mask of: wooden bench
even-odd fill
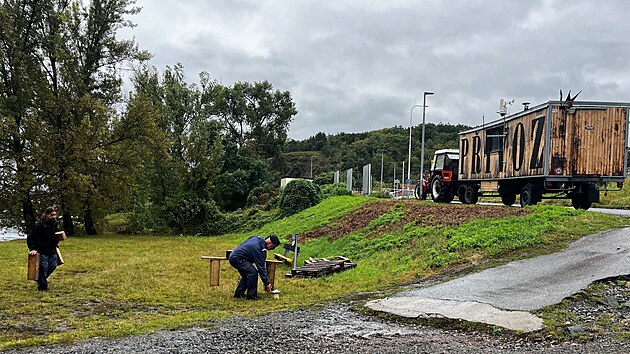
[[[220,276],[220,262],[229,258],[225,257],[202,256],[201,257],[202,260],[209,260],[209,272],[210,286],[219,286]],[[273,260],[266,260],[266,268],[269,279],[273,289],[274,288],[276,267],[278,263],[282,263],[281,261]]]

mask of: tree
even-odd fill
[[[0,92],[2,130],[7,132],[1,155],[3,171],[16,177],[16,183],[12,186],[13,198],[21,201],[22,216],[27,230],[34,222],[33,200],[40,206],[58,201],[62,210],[64,229],[69,235],[74,233],[73,215],[82,215],[88,232],[94,232],[92,212],[103,207],[95,204],[94,196],[104,192],[98,186],[104,185],[103,179],[107,176],[99,166],[109,162],[113,149],[119,144],[134,137],[125,134],[116,136],[115,122],[117,113],[112,106],[118,101],[121,80],[117,66],[124,61],[148,58],[147,54],[138,50],[134,42],[116,40],[116,30],[131,25],[124,17],[137,13],[132,0],[95,0],[85,4],[80,1],[23,0],[19,1],[5,1],[0,4],[0,15],[2,19],[0,27],[0,68],[4,80]]]
[[[19,224],[19,219],[23,220],[24,229],[28,230],[35,224],[35,214],[32,195],[36,183],[31,151],[33,138],[31,127],[36,127],[34,102],[35,97],[32,87],[36,86],[40,78],[39,64],[33,49],[38,47],[40,40],[37,29],[44,15],[43,7],[40,1],[3,1],[0,6],[0,186],[3,192],[0,198],[0,206],[5,212],[5,218],[14,226]]]
[[[225,125],[228,135],[237,142],[238,150],[240,154],[254,157],[265,158],[277,157],[286,141],[289,124],[297,113],[296,109],[289,92],[273,91],[272,85],[266,81],[254,83],[238,82],[232,87],[223,87],[215,93],[216,112]]]

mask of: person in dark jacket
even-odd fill
[[[238,270],[239,274],[242,276],[234,294],[234,298],[241,298],[245,297],[251,300],[258,300],[257,290],[258,278],[257,274],[259,274],[267,292],[271,291],[272,287],[266,271],[266,251],[275,249],[280,243],[278,237],[273,234],[266,238],[259,236],[252,236],[236,247],[231,253],[229,257],[229,261],[231,266]]]
[[[57,227],[56,217],[57,213],[54,207],[48,207],[34,226],[27,236],[27,244],[31,255],[40,254],[39,274],[37,282],[38,286],[38,291],[44,291],[48,290],[48,277],[55,271],[57,264],[57,255],[56,248],[59,244],[55,234]]]

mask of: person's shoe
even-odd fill
[[[256,294],[255,296],[247,296],[247,300],[260,300],[260,296],[259,298]]]
[[[236,294],[235,293],[234,298],[244,298],[247,296],[244,294]]]
[[[46,288],[40,288],[38,287],[37,291],[43,291],[41,292],[45,291],[47,291],[50,289]]]

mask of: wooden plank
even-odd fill
[[[39,253],[34,255],[33,255],[29,253],[28,258],[28,264],[27,279],[30,280],[38,280],[39,272],[40,257]]]
[[[223,257],[206,256],[201,256],[201,259],[210,260],[227,260],[227,258]]]
[[[218,259],[211,259],[210,262],[210,286],[219,286],[220,274],[220,263],[223,258],[221,257],[213,257],[216,258],[220,258]]]
[[[64,261],[61,253],[59,247],[56,247],[57,262],[57,266],[63,265],[65,263]]]
[[[275,290],[275,279],[276,267],[278,263],[283,263],[279,261],[267,260],[266,263],[266,269],[269,280],[273,290],[274,288]]]

